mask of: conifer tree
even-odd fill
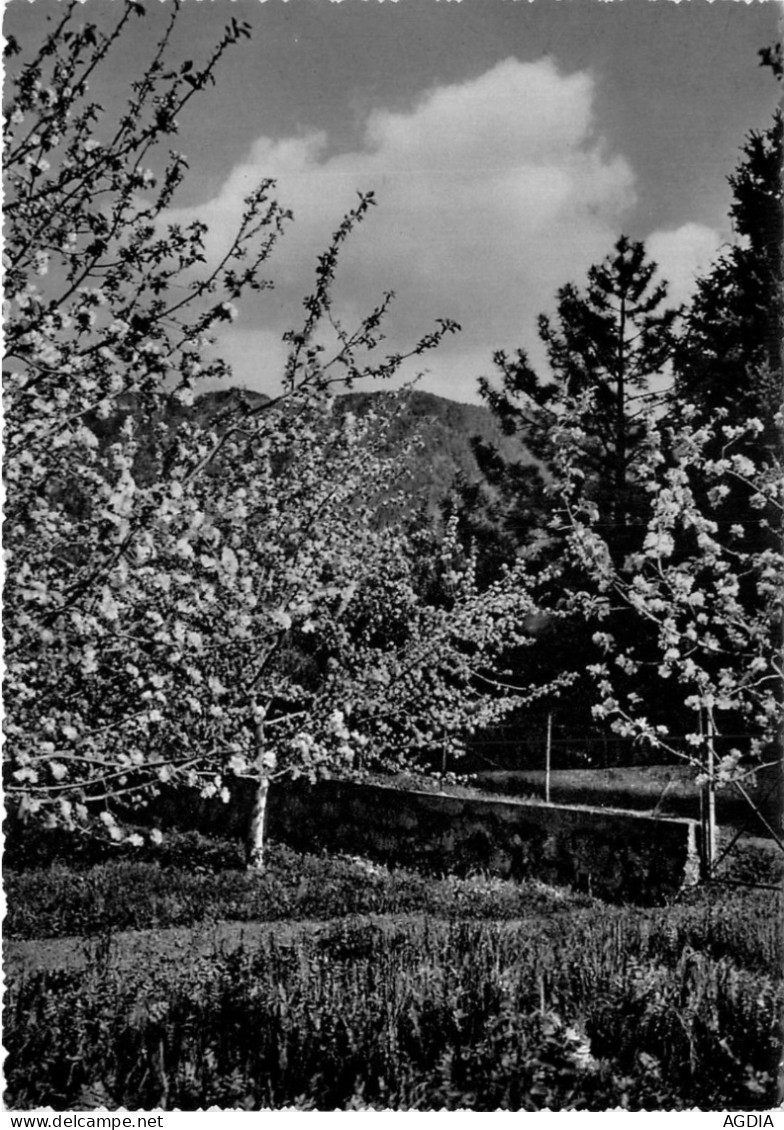
[[[678,400],[695,406],[704,418],[717,410],[727,412],[734,421],[758,417],[765,427],[759,443],[773,450],[779,445],[774,419],[781,398],[781,340],[784,311],[784,275],[781,250],[784,233],[781,183],[783,126],[781,111],[777,111],[770,126],[764,132],[751,132],[744,146],[741,162],[729,181],[734,194],[730,215],[737,240],[721,254],[709,272],[700,281],[685,320],[685,332],[676,354],[676,392]]]
[[[671,418],[711,425],[718,418],[735,426],[751,424],[737,451],[753,462],[774,462],[780,453],[782,437],[779,413],[782,401],[784,304],[784,262],[781,257],[784,234],[782,175],[784,124],[781,111],[777,109],[767,130],[748,134],[737,169],[728,179],[734,196],[730,214],[736,240],[722,252],[708,273],[700,281],[684,322],[684,332],[674,358],[675,380]],[[737,477],[717,493],[708,481],[694,488],[703,493],[703,504],[717,524],[718,535],[731,550],[753,553],[777,548],[780,535],[779,516],[769,508],[761,510],[753,503],[757,493]],[[780,48],[760,51],[763,65],[770,66],[779,83],[782,77]],[[723,459],[725,445],[719,430],[713,428],[714,439],[707,449],[712,459]],[[747,607],[756,602],[755,586],[745,585]]]
[[[610,541],[620,555],[628,550],[628,529],[642,501],[635,472],[645,443],[644,408],[655,394],[650,381],[664,374],[674,348],[677,311],[664,306],[668,285],[655,279],[657,265],[646,256],[644,245],[621,236],[610,255],[601,263],[590,268],[584,291],[570,282],[558,292],[557,317],[540,316],[539,334],[546,347],[553,379],[547,380],[535,372],[522,349],[512,359],[500,350],[493,359],[501,375],[501,389],[497,389],[485,378],[480,383],[482,395],[507,431],[522,430],[534,450],[546,463],[552,460],[551,430],[562,414],[565,400],[579,406],[572,422],[582,430],[579,456],[584,491],[596,504]]]

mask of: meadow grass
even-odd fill
[[[119,931],[220,921],[269,922],[271,928],[232,952],[163,951],[135,964],[116,961],[124,942],[94,947],[80,969],[39,969],[8,976],[5,1005],[6,1103],[14,1109],[229,1107],[323,1109],[679,1109],[765,1109],[775,1104],[782,1015],[781,895],[768,891],[701,887],[664,908],[615,907],[567,890],[478,876],[430,876],[354,858],[305,855],[271,844],[264,875],[241,872],[237,847],[185,835],[155,858],[78,859],[69,868],[57,850],[28,870],[8,869],[6,936],[40,938],[79,934],[110,938]]]
[[[773,1105],[782,998],[780,978],[663,938],[658,930],[583,912],[566,928],[541,929],[543,922],[507,923],[430,920],[382,924],[350,917],[282,944],[272,933],[252,949],[141,965],[121,972],[105,961],[79,972],[41,972],[10,982],[5,1004],[6,1102],[14,1109],[107,1107],[193,1109],[208,1106],[320,1109],[600,1109],[753,1108]]]

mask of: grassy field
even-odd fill
[[[159,857],[94,858],[55,838],[40,843],[24,868],[12,847],[6,862],[5,997],[6,1103],[11,1109],[178,1108],[435,1109],[758,1109],[775,1106],[782,1014],[781,897],[773,892],[720,888],[693,891],[672,906],[653,909],[611,907],[574,892],[477,876],[436,878],[355,859],[300,855],[273,844],[264,876],[240,872],[237,847],[178,836]]]
[[[701,789],[696,782],[697,770],[690,765],[553,770],[550,775],[550,797],[552,802],[626,809],[699,819]],[[545,774],[543,770],[498,771],[475,774],[475,785],[485,791],[505,795],[524,795],[543,800],[545,793]],[[716,797],[717,813],[720,822],[733,825],[745,825],[753,834],[766,835],[764,826],[747,803],[734,789],[727,787],[718,791]],[[771,782],[760,781],[754,785],[745,782],[749,793],[769,819],[778,811]]]

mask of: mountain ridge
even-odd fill
[[[505,461],[534,467],[539,464],[519,436],[505,435],[489,409],[485,405],[463,403],[422,390],[394,391],[382,389],[369,391],[351,391],[334,396],[333,410],[340,416],[352,412],[360,418],[371,410],[394,411],[389,424],[387,451],[393,455],[397,447],[402,450],[415,431],[422,441],[407,453],[408,471],[401,483],[403,490],[411,493],[411,509],[422,507],[435,517],[458,479],[468,483],[485,482],[472,444],[476,440],[495,447]],[[206,427],[241,399],[252,408],[259,408],[273,399],[266,394],[238,385],[201,392],[188,407],[170,399],[165,411],[172,422],[188,419]],[[90,420],[90,426],[103,443],[109,442],[124,417],[135,414],[134,398],[128,397],[110,418]]]

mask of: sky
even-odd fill
[[[301,323],[302,300],[313,284],[315,262],[358,191],[374,190],[378,205],[351,238],[340,261],[334,307],[346,327],[355,326],[389,289],[397,295],[385,326],[390,350],[408,349],[441,318],[454,318],[463,331],[420,361],[421,387],[456,400],[476,401],[478,376],[493,374],[492,352],[523,347],[541,368],[545,362],[536,327],[537,314],[553,311],[558,287],[583,281],[589,266],[604,259],[621,233],[644,242],[670,284],[673,305],[687,300],[696,277],[731,237],[728,182],[748,131],[765,129],[780,94],[769,70],[759,66],[758,51],[778,38],[782,6],[775,0],[347,0],[185,0],[175,35],[175,57],[203,59],[232,15],[250,22],[253,36],[230,51],[211,89],[181,116],[178,146],[189,158],[190,176],[168,220],[204,219],[210,226],[209,253],[217,256],[237,223],[245,195],[264,177],[277,179],[277,198],[295,217],[267,267],[275,289],[243,301],[237,321],[225,330],[216,348],[232,365],[235,383],[270,393],[278,386],[285,355],[282,334]],[[110,122],[121,111],[129,83],[139,76],[167,19],[170,0],[148,0],[145,19],[135,20],[109,75],[97,76],[92,88]],[[25,44],[38,42],[61,0],[5,0],[3,29]],[[118,0],[84,0],[83,18],[105,26],[117,17]]]

